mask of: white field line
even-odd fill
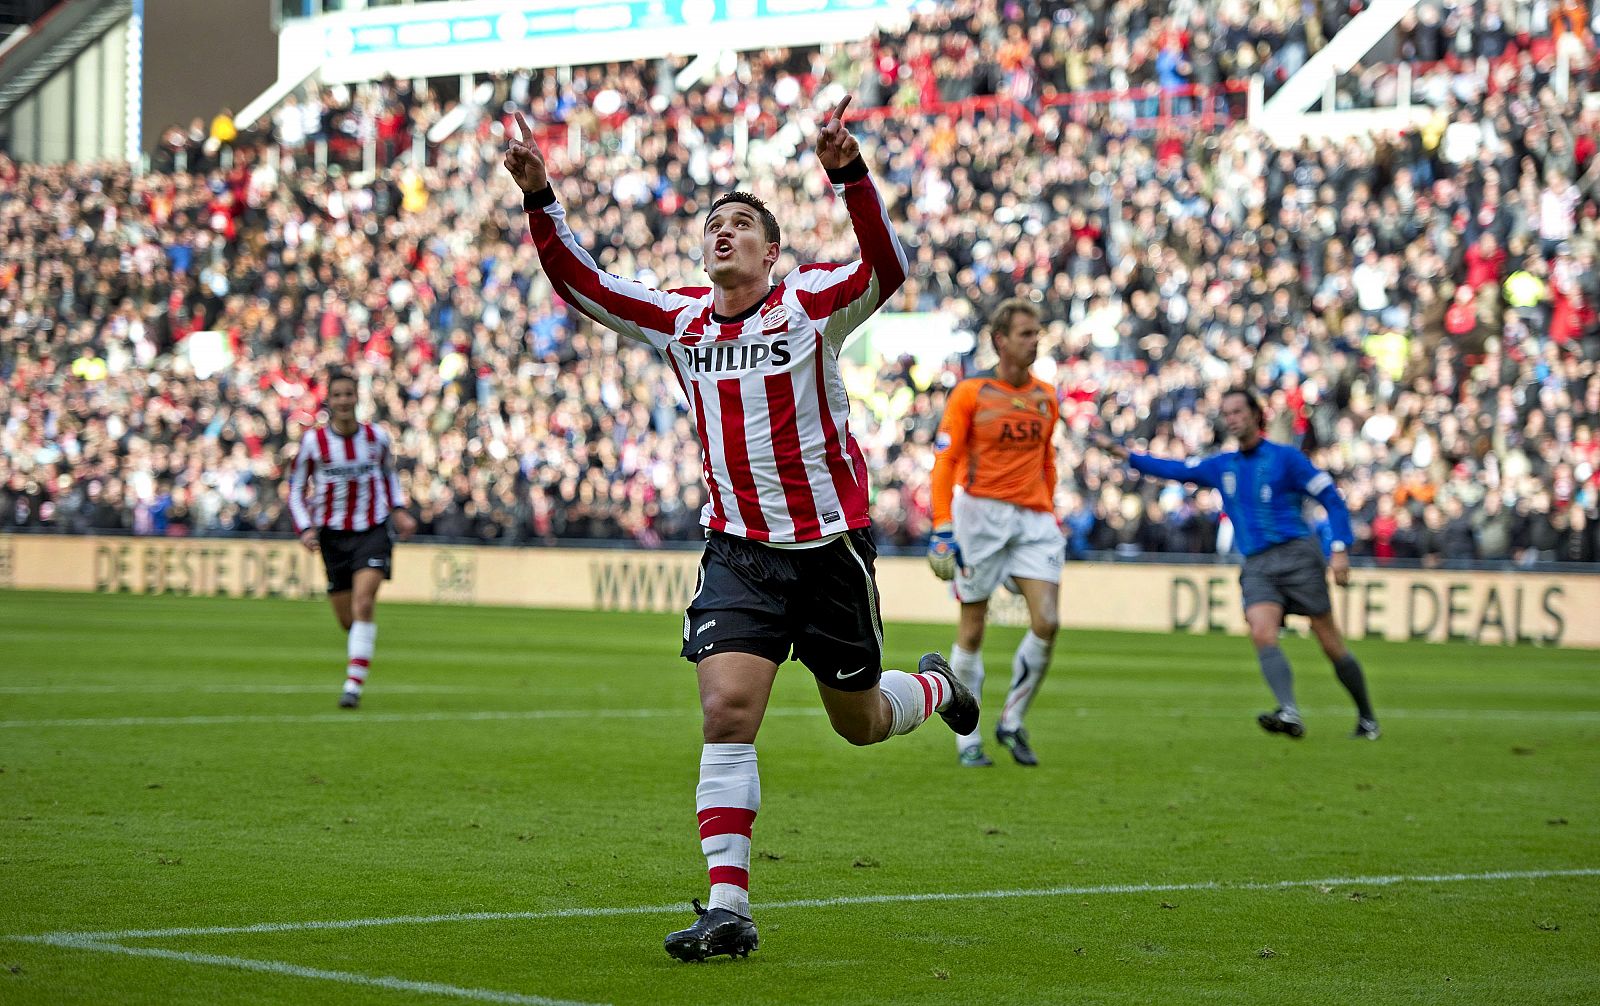
[[[395,712],[362,712],[291,714],[229,714],[178,716],[143,716],[0,720],[0,729],[43,728],[303,724],[338,723],[342,724],[593,719],[653,719],[699,715],[697,708],[689,706],[676,709],[559,709]],[[1380,709],[1380,720],[1411,719],[1600,723],[1600,710],[1401,709]],[[1247,718],[1253,707],[1247,706],[1224,708],[1213,707],[1140,709],[1138,715],[1177,718]],[[1071,707],[1035,711],[1046,716],[1053,714],[1087,718],[1123,713],[1126,707]],[[813,717],[825,715],[819,706],[768,708],[766,716]],[[1303,714],[1314,716],[1347,716],[1351,710],[1328,708],[1301,709]]]
[[[150,947],[132,947],[106,942],[41,938],[32,941],[81,950],[89,950],[120,955],[156,958],[195,964],[203,964],[353,985],[484,1002],[536,1006],[590,1006],[584,1003],[492,990],[461,987],[445,984],[306,967],[285,962],[189,952]]]
[[[1112,884],[995,890],[971,892],[936,892],[855,896],[760,903],[757,907],[763,912],[791,909],[929,902],[1209,891],[1272,891],[1324,886],[1334,888],[1389,886],[1408,883],[1429,884],[1523,880],[1600,876],[1600,868],[1557,869],[1410,875],[1385,875],[1254,882],[1202,881],[1197,882]],[[477,912],[206,927],[186,927],[98,932],[61,932],[35,936],[14,936],[9,939],[73,946],[79,944],[123,940],[350,929],[397,925],[422,925],[457,922],[508,921],[684,913],[688,910],[681,904],[654,906],[610,907],[581,907],[515,912]]]
[[[680,709],[557,709],[411,712],[401,713],[354,712],[311,714],[232,714],[181,716],[148,716],[0,721],[0,728],[54,727],[94,727],[277,724],[316,724],[327,723],[356,724],[361,722],[396,723],[459,721],[595,719],[651,719],[700,715],[694,706]],[[804,715],[822,715],[822,710],[804,710]],[[768,709],[768,715],[796,715]]]
[[[320,694],[331,691],[326,684],[284,684],[193,685],[105,685],[81,684],[0,686],[0,694],[19,695],[104,694]],[[522,690],[514,686],[495,688],[466,686],[402,684],[384,684],[383,691],[399,694],[474,694],[499,693]]]
[[[1378,714],[1380,721],[1385,723],[1392,719],[1515,721],[1531,721],[1600,723],[1600,710],[1524,710],[1421,708],[1415,709],[1379,707]],[[1250,718],[1253,706],[1247,705],[1225,709],[1212,706],[1191,708],[1139,709],[1138,716],[1150,716],[1212,718]],[[1355,711],[1347,707],[1301,707],[1302,716],[1352,717]],[[1066,711],[1071,715],[1082,718],[1122,711],[1120,709],[1078,707]]]

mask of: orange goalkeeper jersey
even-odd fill
[[[1023,387],[1006,384],[991,370],[959,382],[949,396],[936,439],[936,458],[932,478],[932,504],[934,525],[950,523],[954,487],[958,482],[971,495],[1001,500],[1028,509],[1052,512],[1056,474],[1052,437],[1060,411],[1053,387],[1031,376]]]

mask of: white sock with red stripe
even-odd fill
[[[696,797],[701,844],[707,862],[710,885],[708,907],[725,909],[746,917],[750,916],[748,889],[752,826],[760,805],[760,789],[756,751],[752,744],[713,743],[704,745]]]
[[[951,695],[949,685],[942,675],[931,673],[909,673],[896,670],[887,670],[882,673],[879,684],[880,690],[889,702],[892,713],[890,736],[910,733],[938,711],[948,705]]]
[[[359,694],[365,682],[374,650],[376,630],[375,623],[357,621],[352,624],[348,634],[348,653],[347,676],[344,691]]]
[[[953,645],[949,662],[951,668],[963,685],[981,702],[982,689],[985,678],[985,669],[981,651],[968,651],[957,645]],[[957,751],[980,746],[981,730],[975,730],[971,733],[957,737]]]

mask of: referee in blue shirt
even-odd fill
[[[1294,698],[1291,666],[1277,641],[1285,613],[1308,616],[1315,636],[1356,705],[1359,719],[1351,738],[1375,740],[1381,735],[1370,703],[1361,666],[1347,648],[1333,615],[1327,580],[1328,566],[1341,587],[1349,583],[1348,545],[1353,541],[1348,510],[1330,475],[1317,469],[1298,449],[1264,439],[1265,413],[1260,401],[1248,390],[1234,389],[1223,396],[1221,414],[1226,431],[1238,441],[1239,450],[1185,461],[1168,460],[1130,451],[1101,434],[1096,444],[1143,474],[1219,490],[1239,548],[1245,557],[1240,579],[1245,615],[1264,677],[1280,707],[1257,720],[1265,730],[1299,739],[1306,732]],[[1325,508],[1333,534],[1331,561],[1326,560],[1303,515],[1303,500],[1312,496]]]

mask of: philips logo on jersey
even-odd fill
[[[685,347],[689,365],[695,373],[707,373],[752,370],[768,367],[785,367],[793,360],[788,339],[778,339],[770,342],[743,342],[715,343],[701,347]]]
[[[378,473],[379,467],[377,461],[353,461],[351,462],[336,462],[324,464],[318,469],[316,474],[319,481],[345,481],[374,476]]]

